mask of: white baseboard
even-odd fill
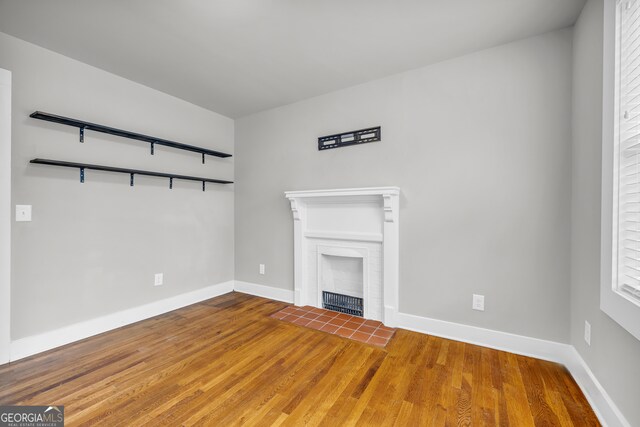
[[[397,319],[397,327],[414,331],[500,350],[522,355],[555,362],[565,365],[582,390],[600,421],[604,426],[615,427],[631,427],[628,422],[586,364],[575,348],[571,345],[503,332],[450,322],[422,317],[398,312]]]
[[[565,359],[563,363],[570,372],[582,390],[599,419],[604,426],[615,427],[632,427],[617,406],[597,379],[586,363],[574,347],[570,346]]]
[[[294,303],[294,291],[290,290],[272,287],[253,283],[235,280],[234,290],[238,292],[250,294],[251,295],[263,297],[279,301],[290,303]]]
[[[397,327],[422,333],[478,345],[560,363],[566,366],[582,390],[602,424],[611,427],[631,427],[625,418],[574,347],[566,344],[439,320],[422,317],[404,313],[396,313]],[[69,326],[39,335],[16,340],[11,343],[11,361],[16,360],[145,319],[233,291],[244,293],[290,303],[294,302],[294,291],[241,281],[229,281],[209,287]]]
[[[17,360],[92,336],[165,313],[221,295],[232,292],[234,287],[234,281],[229,281],[165,299],[78,323],[38,335],[23,338],[13,341],[10,348],[11,361]]]
[[[569,348],[573,348],[568,344],[560,343],[477,327],[423,317],[404,313],[397,313],[397,327],[436,336],[478,345],[550,361],[559,362],[563,360]]]

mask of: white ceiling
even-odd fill
[[[1,31],[186,100],[219,113],[235,118],[422,66],[466,53],[572,25],[586,0],[199,0],[0,0],[0,27]]]

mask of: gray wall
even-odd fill
[[[571,29],[566,29],[534,37],[236,120],[236,279],[286,289],[293,289],[293,229],[291,212],[282,192],[289,190],[395,185],[402,188],[400,252],[400,308],[402,312],[562,342],[569,340],[570,181],[571,175]],[[318,153],[316,137],[381,124],[384,141]],[[486,295],[486,312],[471,311],[472,292]],[[266,263],[266,276],[258,275],[258,263]]]
[[[79,184],[78,170],[29,165],[30,158],[42,157],[233,179],[233,160],[208,159],[203,166],[198,154],[157,147],[155,156],[149,156],[148,144],[89,132],[83,145],[79,143],[77,129],[30,119],[29,113],[39,110],[75,117],[233,153],[234,127],[232,120],[146,87],[0,33],[0,66],[13,72],[13,115],[12,194],[13,204],[33,204],[33,222],[12,223],[12,340],[20,338],[233,279],[233,186],[210,186],[204,194],[199,183],[175,182],[171,192],[166,179],[138,177],[134,188],[129,187],[128,176],[87,171],[87,183]],[[164,272],[164,286],[153,287],[155,272]]]
[[[240,119],[236,123],[237,153],[236,174],[235,279],[286,289],[293,289],[292,220],[282,191],[342,187],[394,185],[401,186],[401,312],[430,317],[573,344],[631,423],[640,426],[639,385],[633,378],[640,378],[640,343],[599,309],[602,52],[602,0],[589,0],[575,27],[502,46]],[[230,152],[234,151],[234,121],[161,93],[0,33],[0,67],[13,71],[13,203],[34,205],[34,222],[12,225],[12,339],[17,339],[232,279],[234,274],[234,188],[210,186],[204,194],[197,183],[176,182],[172,192],[163,179],[139,178],[131,189],[127,177],[87,171],[87,183],[79,185],[76,171],[27,165],[32,157],[47,157],[169,171],[233,179],[233,160],[209,159],[203,167],[196,155],[158,147],[156,157],[148,156],[147,145],[88,132],[86,144],[80,145],[73,129],[28,119],[28,113],[38,109],[105,123]],[[317,136],[379,124],[383,126],[383,142],[319,153],[315,147]],[[471,311],[471,293],[486,294],[486,313]],[[592,345],[587,347],[582,338],[584,319],[592,323]],[[165,286],[153,287],[153,273],[165,273]],[[258,263],[267,264],[266,276],[258,275]]]
[[[7,363],[10,359],[10,285],[11,280],[10,271],[11,244],[10,240],[11,228],[11,146],[11,72],[0,68],[0,364]]]
[[[640,394],[640,342],[600,310],[600,257],[602,132],[603,0],[589,0],[575,26],[574,35],[573,78],[573,131],[572,222],[571,341],[581,355],[632,425],[640,426],[640,407],[637,399]],[[583,339],[585,319],[592,324],[591,346],[587,346]]]

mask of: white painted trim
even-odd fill
[[[12,224],[11,193],[11,72],[0,68],[0,364],[9,363],[11,339],[10,331],[11,287],[11,228]]]
[[[611,427],[630,427],[629,423],[572,345],[550,341],[482,328],[402,313],[397,314],[397,327],[436,336],[527,356],[559,363],[565,365],[583,392],[602,424]]]
[[[383,274],[382,281],[383,294],[382,299],[382,313],[384,324],[391,326],[395,326],[398,309],[399,275],[399,205],[400,187],[367,187],[365,188],[331,189],[296,191],[286,191],[285,196],[290,202],[293,219],[294,233],[294,293],[296,305],[313,305],[317,300],[311,292],[314,288],[309,282],[307,252],[309,243],[308,238],[319,233],[326,233],[335,239],[334,226],[329,226],[329,230],[308,230],[307,214],[309,209],[314,206],[327,203],[351,205],[356,203],[360,204],[377,203],[382,202],[382,270]],[[358,242],[362,240],[363,233],[358,233]],[[349,233],[339,233],[344,235]]]
[[[236,280],[234,283],[234,289],[235,291],[252,295],[271,299],[288,303],[294,303],[294,291],[292,290],[284,289]]]
[[[402,313],[396,313],[397,327],[427,334],[555,362],[565,365],[580,387],[603,425],[611,427],[631,427],[628,422],[578,353],[572,345],[534,338]],[[209,287],[73,325],[36,336],[24,338],[13,342],[11,349],[12,360],[16,360],[123,326],[221,295],[234,291],[290,303],[294,301],[294,291],[241,281],[229,281]]]
[[[285,195],[288,199],[301,198],[308,198],[337,196],[341,197],[364,196],[368,195],[375,196],[392,195],[399,196],[400,192],[400,188],[391,186],[389,187],[373,187],[359,188],[337,189],[312,190],[294,191],[286,191]]]
[[[331,232],[321,231],[309,230],[304,232],[304,237],[329,240],[341,240],[356,241],[375,242],[379,243],[383,242],[383,237],[382,233],[367,233],[345,232]]]
[[[616,133],[615,119],[617,115],[617,107],[615,87],[616,79],[616,39],[615,34],[617,14],[616,1],[604,1],[603,44],[603,90],[602,137],[601,216],[601,266],[600,289],[600,309],[640,341],[640,307],[637,302],[632,300],[617,290],[617,271],[618,267],[617,250],[617,182],[616,178],[617,174],[616,146],[618,137]]]
[[[560,343],[477,327],[403,313],[397,313],[397,327],[436,336],[505,351],[556,362],[562,362],[569,348],[573,348],[568,344]]]
[[[571,345],[563,362],[575,380],[582,390],[597,416],[604,426],[615,427],[632,427],[629,423],[585,362],[574,347]]]
[[[602,424],[611,427],[632,427],[582,358],[572,345],[471,326],[413,315],[405,313],[396,313],[397,327],[413,331],[500,350],[563,364],[569,371],[581,389]],[[235,290],[241,292],[292,303],[294,291],[245,282],[236,281]]]
[[[225,282],[151,303],[107,315],[71,325],[45,333],[16,340],[11,343],[11,362],[67,344],[162,314],[218,296],[234,291],[234,281]]]

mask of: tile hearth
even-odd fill
[[[385,326],[379,321],[363,319],[363,318],[324,309],[308,306],[301,307],[289,306],[271,315],[270,317],[314,329],[373,345],[381,347],[385,347],[395,332],[395,328],[390,328]]]

